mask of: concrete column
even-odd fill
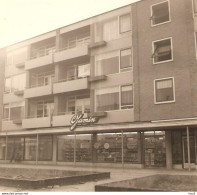
[[[144,141],[145,141],[144,138],[144,132],[140,132],[141,136],[140,134],[140,141],[141,155],[141,161],[140,162],[143,166],[144,168],[145,164],[145,154]]]
[[[91,147],[92,153],[91,151],[92,155],[92,162],[96,162],[97,160],[97,151],[95,147],[94,146],[94,145],[97,141],[97,134],[92,134],[91,139]]]
[[[53,146],[52,159],[53,163],[56,164],[57,160],[57,136],[55,135],[53,135]]]
[[[138,155],[139,162],[141,162],[142,158],[143,150],[143,146],[142,148],[143,145],[142,144],[143,140],[142,139],[141,132],[137,132],[137,141]]]
[[[166,168],[168,169],[172,169],[172,138],[171,131],[165,131],[165,135],[166,149]]]
[[[55,95],[54,98],[54,115],[57,115],[59,111],[58,109],[59,107],[59,100],[58,95]]]
[[[59,64],[55,64],[55,77],[54,82],[58,82],[58,81],[60,78],[60,68]]]
[[[30,72],[28,71],[26,71],[26,88],[29,88],[30,86]]]

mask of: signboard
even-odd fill
[[[85,127],[85,125],[97,123],[99,119],[98,117],[91,117],[83,118],[84,114],[77,114],[73,115],[73,116],[70,121],[71,125],[71,126],[70,130],[72,131],[77,127],[75,126],[80,126],[84,125]]]

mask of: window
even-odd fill
[[[90,111],[90,100],[89,95],[82,95],[78,96],[72,96],[68,97],[67,104],[67,109],[68,113],[74,114],[76,113],[80,114],[85,113],[89,113]]]
[[[54,71],[48,71],[50,72],[46,72],[38,74],[32,74],[31,77],[30,84],[31,82],[30,86],[33,88],[34,87],[45,86],[51,84],[54,80]]]
[[[6,138],[5,137],[1,137],[0,140],[0,160],[5,160],[6,148]]]
[[[24,104],[26,103],[22,102],[13,102],[15,103],[5,104],[4,103],[3,110],[3,116],[4,120],[9,120],[22,119],[24,116]]]
[[[175,101],[174,86],[174,78],[167,78],[163,79],[155,80],[155,103],[169,102],[173,102]]]
[[[40,136],[39,137],[39,147],[38,151],[39,153],[38,160],[41,161],[48,161],[52,160],[53,152],[53,147],[52,149],[53,141],[52,136],[48,135],[42,135]]]
[[[124,49],[126,50],[121,50],[120,53],[120,67],[121,71],[127,70],[128,69],[132,67],[132,60],[131,53],[131,49]]]
[[[47,117],[51,115],[49,114],[52,114],[54,110],[54,104],[52,100],[46,100],[48,101],[43,101],[37,102],[37,117]]]
[[[130,70],[132,66],[131,53],[131,49],[123,49],[125,50],[117,51],[113,51],[108,53],[100,54],[95,57],[95,75],[97,76],[104,75],[108,75],[118,73],[124,71]]]
[[[169,5],[168,1],[167,1],[160,3],[152,6],[152,15],[151,17],[152,25],[156,25],[168,22],[169,21],[170,21]]]
[[[121,108],[124,109],[128,109],[133,107],[133,86],[131,85],[124,85],[126,86],[121,86]]]
[[[171,61],[173,59],[172,54],[172,39],[170,38],[166,39],[165,39],[158,41],[153,42],[153,51],[154,51],[152,56],[153,58],[153,62],[154,64],[167,61]]]
[[[193,9],[195,15],[197,12],[197,0],[193,0]]]
[[[23,89],[25,89],[26,81],[26,76],[23,72],[23,74],[13,76],[5,79],[5,83],[4,92],[7,93],[11,93],[15,91],[25,90]]]
[[[119,110],[119,87],[110,87],[112,88],[108,88],[100,89],[96,90],[96,111],[106,111],[115,110]]]
[[[129,109],[133,107],[133,90],[132,85],[125,85],[119,87],[119,86],[108,88],[104,88],[95,90],[96,102],[96,111],[107,111],[125,109]]]
[[[37,143],[37,137],[35,136],[30,136],[32,137],[27,137],[23,138],[25,139],[25,147],[24,160],[33,161],[37,160],[36,159],[36,155]]]
[[[26,61],[27,55],[27,48],[21,48],[14,51],[10,52],[7,53],[7,65],[10,65],[24,63]]]
[[[125,14],[127,15],[123,15],[119,17],[119,19],[120,25],[119,23],[120,27],[119,25],[120,29],[120,33],[124,33],[130,31],[131,29],[131,21],[130,14]]]

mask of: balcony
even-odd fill
[[[2,122],[2,131],[12,131],[21,130],[22,128],[21,123],[18,121],[22,121],[19,119],[17,121],[15,120],[11,121],[13,120],[8,121],[4,120]]]
[[[44,96],[53,94],[52,93],[52,84],[48,84],[50,85],[37,86],[30,88],[25,89],[24,94],[24,98],[30,98]]]
[[[59,115],[53,116],[53,126],[69,126],[71,125],[70,121],[73,115],[74,114],[68,113],[59,113]]]
[[[33,118],[30,117],[27,118],[22,120],[22,127],[27,129],[36,128],[50,127],[51,125],[51,117],[39,117],[41,118],[31,117]]]
[[[44,66],[50,64],[54,63],[53,62],[53,54],[55,50],[55,47],[50,45],[51,46],[46,46],[39,48],[32,52],[31,58],[30,59],[26,61],[25,65],[25,69],[28,70]]]
[[[80,90],[84,90],[89,88],[88,83],[88,77],[84,77],[86,78],[80,78],[73,80],[62,80],[57,83],[54,83],[53,88],[53,93],[55,94],[74,91]]]
[[[88,50],[88,45],[90,42],[90,37],[85,35],[81,35],[73,38],[68,39],[66,43],[59,51],[54,54],[54,62],[58,62],[71,59],[80,57],[87,56],[89,55]]]

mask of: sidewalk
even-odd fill
[[[182,175],[196,175],[197,177],[197,171],[193,170],[190,172],[187,170],[178,170],[156,169],[140,169],[116,168],[112,168],[106,167],[108,168],[88,167],[76,167],[57,165],[34,165],[14,164],[1,164],[1,167],[9,168],[27,168],[32,169],[30,168],[39,169],[47,169],[68,170],[88,171],[105,172],[109,172],[111,173],[111,177],[112,178],[103,180],[90,182],[79,184],[64,186],[55,186],[52,188],[45,188],[37,190],[31,190],[35,192],[38,191],[51,191],[64,192],[62,191],[71,192],[94,192],[94,186],[98,184],[102,184],[110,182],[119,181],[129,179],[142,177],[151,175],[160,174]],[[20,191],[20,189],[4,187],[5,186],[0,186],[0,191]]]

